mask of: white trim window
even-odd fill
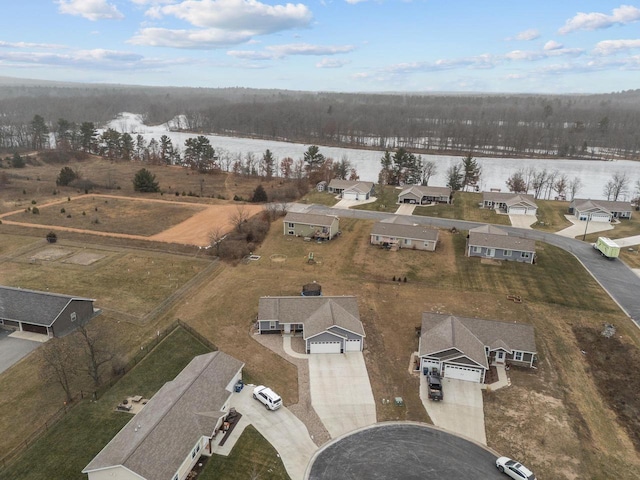
[[[503,254],[505,257],[509,257],[512,256],[512,250],[505,250],[503,253]]]
[[[295,228],[295,223],[288,223],[288,228]]]
[[[482,247],[478,246],[473,246],[472,249],[473,253],[481,253],[482,249]]]
[[[522,361],[523,359],[523,352],[519,351],[514,351],[513,354],[513,360],[516,361]]]
[[[521,252],[521,258],[530,258],[530,252]]]

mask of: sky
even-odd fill
[[[640,1],[570,0],[308,0],[296,4],[278,0],[13,0],[4,2],[0,19],[0,76],[46,80],[160,86],[274,88],[292,90],[350,92],[604,93],[640,88]]]

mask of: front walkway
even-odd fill
[[[557,232],[555,234],[571,238],[574,238],[585,234],[585,228],[587,229],[586,234],[604,231],[611,230],[614,228],[609,222],[601,222],[589,221],[587,226],[587,222],[578,220],[574,215],[565,215],[565,218],[573,224],[573,225]]]
[[[629,247],[631,246],[640,245],[640,235],[639,235],[628,237],[616,239],[614,240],[616,244],[617,244],[621,247]]]

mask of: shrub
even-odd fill
[[[80,177],[77,171],[75,171],[71,168],[65,165],[61,170],[56,180],[56,184],[60,186],[66,186]]]
[[[38,207],[33,207],[32,209],[32,213],[35,214],[39,214],[39,210]]]
[[[147,193],[154,193],[159,191],[159,185],[156,180],[156,176],[149,171],[145,168],[141,168],[135,175],[133,181],[134,190],[138,192]]]
[[[35,205],[37,203],[36,200],[32,200],[31,203],[33,205]]]
[[[61,208],[60,213],[65,214],[63,213],[67,213],[66,212],[65,208]]]
[[[55,243],[57,240],[57,235],[55,232],[51,231],[49,232],[48,232],[45,238],[46,238],[47,242],[51,243]]]
[[[260,183],[255,189],[251,198],[250,201],[256,203],[262,202],[266,202],[268,201],[267,194],[264,188]]]

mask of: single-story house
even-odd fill
[[[425,186],[410,186],[401,191],[398,197],[398,203],[403,204],[404,203],[425,205],[423,204],[441,203],[450,204],[452,200],[452,190],[447,187]]]
[[[178,375],[174,380],[166,383],[93,459],[82,472],[88,475],[89,480],[184,480],[202,455],[211,456],[212,439],[221,427],[229,412],[228,404],[235,385],[241,378],[244,363],[220,351],[196,356]]]
[[[374,188],[375,186],[373,182],[356,181],[337,179],[332,179],[327,187],[328,192],[340,195],[341,198],[351,200],[366,200],[374,195]]]
[[[257,321],[260,334],[282,333],[289,334],[301,333],[305,341],[306,353],[341,353],[363,350],[365,333],[359,314],[358,304],[356,296],[311,296],[285,297],[260,297]]]
[[[337,216],[329,215],[304,213],[288,212],[283,221],[285,235],[291,235],[330,240],[338,234],[339,230],[339,219]]]
[[[633,207],[631,202],[608,201],[602,200],[580,199],[574,199],[569,206],[569,213],[572,214],[581,221],[608,222],[615,218],[622,219],[630,219],[632,214]]]
[[[485,225],[471,229],[470,228],[466,246],[466,254],[470,257],[478,257],[521,262],[528,263],[534,263],[535,259],[535,240],[524,238],[509,234],[505,231],[492,225]]]
[[[510,215],[514,214],[527,215],[536,215],[537,211],[537,206],[533,196],[526,194],[520,194],[496,192],[483,192],[483,207],[497,209]]]
[[[83,325],[102,311],[94,308],[94,299],[66,295],[4,286],[0,286],[0,326],[6,327],[20,331],[27,331],[46,335],[50,337],[62,337],[72,332],[79,325]]]
[[[370,236],[370,243],[374,245],[387,245],[391,246],[396,245],[400,248],[406,248],[420,250],[435,251],[439,236],[439,230],[422,225],[415,224],[398,216],[379,221],[373,227]]]
[[[420,370],[425,373],[436,370],[443,377],[484,383],[486,372],[491,364],[502,364],[507,363],[528,367],[532,367],[537,353],[533,326],[528,324],[471,318],[425,312],[422,316],[421,334],[419,344]]]

